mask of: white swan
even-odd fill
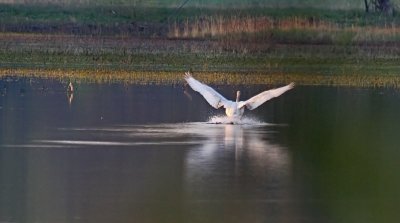
[[[212,88],[201,82],[193,78],[190,72],[185,72],[185,79],[191,88],[195,91],[199,92],[206,100],[211,106],[217,109],[221,107],[225,107],[225,112],[228,117],[236,120],[241,118],[244,112],[245,107],[250,110],[252,110],[256,108],[265,102],[271,99],[279,96],[285,92],[293,88],[295,84],[291,83],[283,87],[278,88],[265,91],[245,101],[239,101],[240,95],[240,91],[237,91],[236,101],[232,101],[228,100]]]

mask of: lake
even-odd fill
[[[398,209],[400,202],[400,117],[400,92],[394,89],[300,86],[252,111],[247,111],[240,125],[213,124],[224,117],[224,110],[215,110],[197,93],[181,85],[155,85],[75,83],[75,93],[67,94],[67,82],[48,79],[4,77],[0,82],[0,222],[39,222],[43,223],[62,222],[364,222],[397,222],[400,217]],[[272,86],[240,86],[212,85],[227,98],[234,98],[236,90],[241,90],[244,100]]]

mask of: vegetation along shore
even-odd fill
[[[232,82],[279,83],[290,80],[305,85],[384,86],[399,87],[400,17],[397,13],[384,13],[371,10],[367,13],[358,5],[346,5],[317,8],[294,5],[279,5],[279,10],[270,5],[245,5],[236,8],[219,6],[218,4],[196,5],[181,5],[179,1],[167,1],[157,7],[137,1],[129,4],[123,1],[119,4],[110,4],[106,1],[93,5],[89,5],[90,1],[80,1],[80,6],[71,1],[63,1],[59,4],[49,4],[45,1],[36,1],[30,4],[9,3],[0,4],[0,76],[14,75],[50,77],[83,80],[103,81],[107,80],[131,82],[135,81],[155,83],[161,82],[176,83],[180,81],[182,72],[191,68],[203,78],[216,83]],[[280,1],[272,1],[275,5]]]

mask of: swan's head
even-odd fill
[[[236,102],[239,102],[240,98],[240,91],[237,91],[236,100]]]

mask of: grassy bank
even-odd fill
[[[360,9],[345,10],[286,8],[278,10],[271,8],[243,8],[235,9],[207,8],[185,8],[179,11],[172,7],[161,8],[113,5],[94,6],[89,8],[71,7],[64,8],[59,5],[37,5],[33,6],[21,5],[0,5],[0,64],[3,75],[19,74],[26,75],[36,69],[47,78],[50,73],[58,76],[65,72],[69,77],[79,78],[81,73],[91,73],[94,79],[112,79],[126,81],[121,75],[127,75],[127,80],[137,80],[130,74],[148,74],[152,77],[166,72],[179,74],[189,69],[210,74],[242,75],[246,79],[253,73],[266,76],[268,81],[279,82],[284,77],[302,84],[366,86],[397,86],[398,82],[400,49],[400,16],[386,16],[378,14],[366,14]],[[112,78],[107,75],[117,76]]]
[[[175,38],[216,40],[268,43],[321,44],[355,44],[396,42],[400,40],[400,14],[388,15],[374,12],[366,13],[361,9],[334,10],[323,8],[285,8],[255,7],[231,8],[212,8],[186,7],[178,9],[171,3],[172,7],[151,7],[140,4],[97,4],[91,5],[82,3],[81,7],[59,4],[0,4],[0,33],[25,33],[106,36],[123,36],[147,38]]]
[[[248,85],[280,85],[294,82],[298,85],[311,86],[329,86],[362,87],[379,87],[400,88],[400,76],[396,75],[323,75],[315,74],[303,75],[294,73],[278,74],[271,74],[260,72],[195,72],[195,76],[200,80],[210,84]],[[90,83],[113,83],[140,84],[144,85],[155,84],[166,84],[184,86],[183,72],[158,71],[104,71],[48,69],[4,69],[0,68],[0,79],[7,81],[8,77],[43,78],[59,79],[61,82]]]
[[[5,32],[16,32],[51,33],[105,35],[119,35],[123,34],[130,35],[140,32],[148,37],[155,36],[165,37],[175,32],[172,28],[176,25],[181,29],[191,29],[183,31],[192,33],[197,29],[206,29],[214,30],[218,27],[222,27],[226,32],[231,33],[232,28],[235,32],[261,32],[272,28],[279,29],[296,29],[311,28],[322,31],[329,30],[337,30],[341,28],[356,28],[371,27],[392,29],[400,24],[400,15],[396,14],[390,16],[372,12],[367,14],[362,9],[352,8],[344,9],[314,8],[294,8],[286,7],[277,9],[273,7],[215,8],[194,7],[186,6],[178,10],[176,5],[171,3],[172,7],[166,7],[162,4],[150,7],[143,3],[125,5],[121,4],[85,4],[79,5],[41,4],[0,4],[0,31]]]
[[[2,34],[0,38],[0,67],[7,68],[49,68],[101,70],[135,70],[160,71],[164,70],[179,71],[190,69],[205,71],[247,71],[271,73],[291,73],[296,72],[300,74],[316,73],[329,75],[342,74],[372,74],[376,75],[385,74],[397,74],[400,49],[395,45],[358,45],[354,46],[344,45],[318,44],[314,45],[306,44],[260,44],[256,42],[240,42],[226,41],[175,39],[148,39],[125,37],[100,37],[63,35],[21,34]]]
[[[104,37],[31,34],[2,34],[0,40],[0,67],[3,76],[12,75],[38,75],[44,77],[51,77],[103,82],[112,81],[151,83],[165,82],[174,83],[179,81],[184,71],[191,69],[195,71],[217,76],[212,82],[227,80],[231,83],[282,83],[295,80],[298,84],[313,85],[376,86],[385,86],[398,87],[399,82],[397,77],[399,70],[398,62],[400,49],[392,45],[365,45],[359,46],[329,45],[278,44],[262,45],[255,43],[246,44],[246,49],[242,48],[243,44],[232,45],[228,42],[180,39],[148,39],[124,37]]]

